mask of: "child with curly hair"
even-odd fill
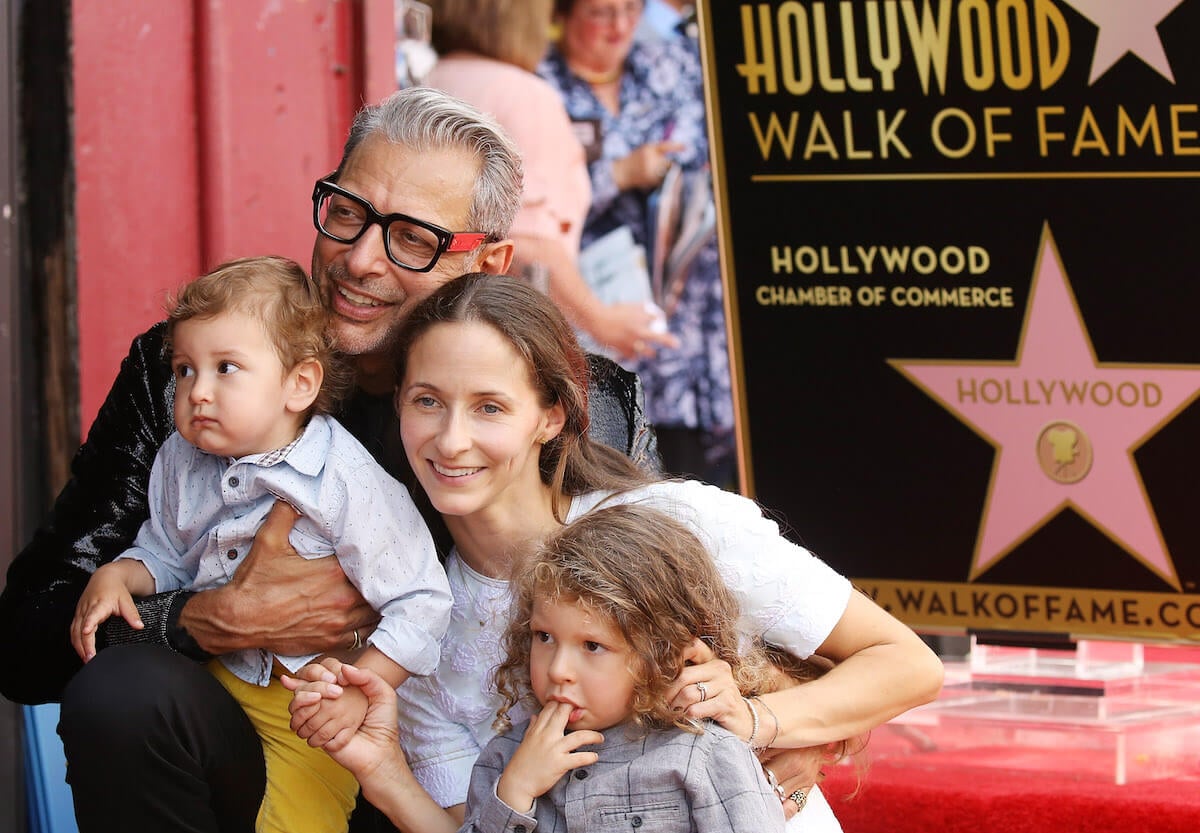
[[[513,574],[514,616],[504,638],[508,656],[497,671],[496,684],[505,701],[496,725],[503,732],[488,744],[473,769],[464,830],[485,832],[517,829],[588,830],[619,819],[650,830],[783,831],[784,813],[749,743],[713,722],[696,723],[670,707],[667,693],[685,664],[685,656],[697,638],[729,665],[742,691],[755,692],[765,683],[767,668],[762,650],[738,646],[738,605],[701,542],[681,523],[647,506],[628,504],[597,509],[553,535]],[[534,714],[528,721],[510,722],[523,714]],[[747,699],[747,710],[756,713],[754,701]]]

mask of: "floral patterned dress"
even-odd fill
[[[620,88],[620,113],[613,115],[594,95],[590,85],[570,72],[561,53],[553,47],[537,71],[560,92],[572,122],[597,125],[598,140],[588,156],[593,195],[581,242],[584,246],[622,225],[630,228],[635,241],[646,247],[648,234],[648,193],[640,190],[618,191],[613,176],[613,163],[646,143],[670,140],[686,145],[674,158],[686,170],[700,170],[709,163],[701,69],[695,44],[682,38],[648,43],[635,42],[626,60]],[[645,387],[648,419],[657,427],[700,429],[708,435],[708,463],[719,466],[733,457],[733,412],[722,286],[715,238],[706,245],[693,263],[677,306],[668,320],[669,329],[681,342],[677,349],[660,349],[656,355],[629,366],[639,374]]]

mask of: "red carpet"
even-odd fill
[[[867,750],[876,752],[856,795],[849,797],[857,782],[852,767],[833,767],[822,788],[847,833],[1110,833],[1200,833],[1200,749],[1196,748],[1194,729],[1168,730],[1164,742],[1195,762],[1175,765],[1169,779],[1144,780],[1153,773],[1135,768],[1154,764],[1131,755],[1131,783],[1120,787],[1098,775],[1111,765],[1111,754],[1072,747],[1066,737],[1060,747],[1040,750],[1001,745],[980,749],[909,749],[916,754],[896,754],[896,737],[887,726],[875,731]],[[1147,662],[1198,662],[1200,649],[1146,646]],[[981,767],[989,758],[1009,764],[1007,769]],[[1013,771],[1028,765],[1029,772]]]
[[[843,767],[836,768],[822,786],[846,833],[1068,833],[1102,833],[1146,831],[1157,833],[1195,833],[1200,827],[1200,771],[1181,778],[1117,786],[1092,781],[1083,783],[1064,775],[1028,774],[920,767],[904,761],[886,760],[873,762],[857,795],[845,798],[855,785],[854,773]]]

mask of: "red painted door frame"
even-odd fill
[[[229,257],[280,253],[309,266],[313,236],[309,198],[313,181],[334,168],[352,115],[363,102],[377,100],[393,88],[391,0],[261,0],[233,3],[216,0],[110,0],[72,3],[74,162],[81,419],[86,432],[134,336],[162,317],[168,292]]]

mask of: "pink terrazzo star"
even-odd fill
[[[1098,361],[1048,226],[1044,228],[1016,361],[977,362],[889,359],[889,363],[997,448],[971,568],[972,581],[1069,506],[1178,590],[1177,575],[1132,453],[1200,395],[1200,367],[1191,365],[1156,365]]]
[[[1184,0],[1064,0],[1068,4],[1098,27],[1097,40],[1088,84],[1092,84],[1128,53],[1138,57],[1168,80],[1174,83],[1174,77],[1156,26],[1181,4]]]

